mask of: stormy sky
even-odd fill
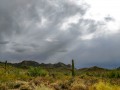
[[[40,63],[44,62],[45,63],[52,63],[63,62],[67,64],[71,62],[72,58],[73,60],[74,58],[76,67],[87,67],[96,65],[102,67],[111,68],[115,68],[120,66],[120,12],[120,0],[0,0],[0,60],[3,61],[7,60],[10,62],[18,62],[24,60],[34,60]]]

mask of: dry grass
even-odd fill
[[[114,85],[109,84],[111,83],[100,82],[102,81],[99,82],[95,84],[90,87],[89,86],[89,90],[120,90],[120,86]]]

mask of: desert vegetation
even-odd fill
[[[100,68],[96,66],[88,68],[76,69],[74,67],[74,63],[72,60],[72,65],[66,65],[62,63],[52,64],[38,64],[34,62],[24,61],[23,62],[14,64],[9,63],[5,62],[6,63],[1,62],[0,65],[0,90],[120,90],[120,69],[108,69]]]

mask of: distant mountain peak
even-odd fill
[[[71,68],[71,65],[69,64],[67,65],[61,62],[60,62],[53,64],[49,63],[47,64],[43,63],[39,63],[35,61],[29,60],[25,60],[19,63],[15,63],[14,66],[19,67],[23,67],[24,68],[25,67],[26,68],[30,66],[37,67],[38,66],[46,68]]]
[[[59,62],[53,65],[56,67],[60,67],[67,68],[71,68],[71,65],[69,64],[67,65],[61,62]]]
[[[38,62],[29,60],[30,61],[27,60],[25,60],[17,64],[24,66],[39,66],[39,63]]]
[[[109,69],[102,68],[97,66],[92,66],[94,67],[84,68],[78,69],[81,71],[104,71]]]

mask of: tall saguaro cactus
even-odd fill
[[[74,60],[72,60],[72,76],[75,76],[74,64]]]
[[[7,61],[5,61],[5,71],[7,68]]]

